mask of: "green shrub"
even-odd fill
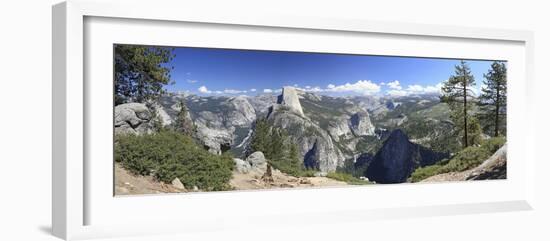
[[[449,160],[444,160],[433,165],[416,169],[411,176],[411,182],[417,182],[432,176],[439,174],[453,172],[459,172],[471,169],[477,167],[499,149],[506,141],[504,137],[496,137],[482,141],[481,145],[468,147],[460,151]]]
[[[341,172],[329,172],[327,175],[327,177],[332,179],[345,182],[352,185],[359,185],[370,184],[370,182],[365,180],[362,180],[350,174]]]
[[[115,161],[119,162],[127,169],[136,174],[143,175],[154,175],[158,180],[169,183],[177,176],[185,186],[190,187],[196,186],[202,190],[213,191],[226,190],[230,189],[229,181],[230,181],[234,164],[232,157],[226,154],[220,156],[211,154],[195,143],[191,137],[172,131],[165,130],[158,133],[138,135],[122,135],[116,137],[115,154]]]
[[[411,181],[413,182],[417,182],[425,179],[431,176],[433,176],[439,174],[441,169],[442,165],[438,164],[434,164],[434,165],[424,167],[416,169],[412,174],[411,177]]]

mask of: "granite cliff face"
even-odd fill
[[[294,112],[298,115],[303,117],[304,113],[301,106],[298,94],[298,90],[292,87],[285,87],[282,89],[282,93],[278,98],[278,102],[276,102],[282,106],[287,107],[290,111]]]
[[[446,154],[438,153],[432,151],[419,145],[410,142],[406,134],[401,129],[395,129],[390,135],[381,148],[376,154],[370,164],[366,172],[366,176],[372,181],[379,183],[401,183],[406,182],[408,178],[416,168],[431,165],[444,158],[447,157]]]

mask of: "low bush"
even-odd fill
[[[284,173],[297,177],[309,177],[313,176],[316,172],[315,170],[307,169],[302,166],[293,164],[294,163],[290,160],[267,160],[267,162],[273,166],[276,169]]]
[[[453,172],[459,172],[471,169],[477,167],[499,149],[506,141],[504,137],[496,137],[482,141],[481,145],[468,147],[460,151],[449,160],[444,160],[433,165],[416,169],[411,176],[411,182],[417,182],[432,176],[439,174]]]
[[[413,182],[417,182],[423,180],[427,178],[441,173],[441,169],[443,165],[439,164],[436,164],[432,165],[416,169],[412,174],[411,177],[411,181]]]
[[[212,154],[205,150],[190,137],[173,131],[165,130],[153,134],[133,135],[124,135],[116,136],[115,153],[115,161],[119,162],[123,167],[136,174],[143,175],[154,175],[156,179],[164,182],[169,183],[177,176],[186,187],[197,186],[200,190],[217,191],[230,189],[229,181],[230,181],[234,164],[231,155],[225,154],[220,156]]]
[[[341,172],[329,172],[327,175],[327,177],[332,179],[345,182],[352,185],[359,185],[370,184],[370,182],[365,180],[360,179],[350,174]]]

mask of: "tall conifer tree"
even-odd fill
[[[480,100],[479,104],[482,110],[482,118],[488,122],[488,127],[493,129],[494,136],[498,136],[502,127],[506,113],[507,85],[507,68],[504,62],[500,61],[496,61],[492,63],[491,68],[484,76],[483,86],[481,90]]]
[[[475,80],[467,63],[463,60],[461,60],[460,64],[455,66],[455,71],[454,75],[451,75],[449,79],[443,83],[442,89],[442,93],[440,97],[441,101],[448,104],[452,111],[451,116],[458,129],[458,133],[462,132],[463,137],[462,138],[464,147],[468,147],[470,145],[468,135],[469,130],[468,127],[471,105],[470,101],[474,98],[472,86],[475,86]]]

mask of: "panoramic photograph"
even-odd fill
[[[413,183],[458,182],[507,179],[506,119],[507,105],[507,62],[503,60],[484,60],[319,53],[114,44],[113,49],[113,97],[114,195],[124,195],[302,188]]]

